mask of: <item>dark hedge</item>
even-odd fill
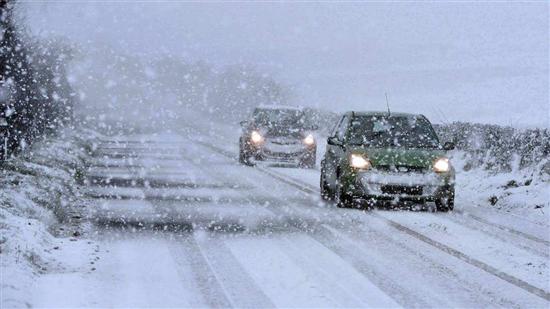
[[[40,42],[32,39],[23,30],[18,28],[14,20],[15,1],[0,0],[0,85],[3,95],[0,101],[0,116],[7,117],[9,125],[8,130],[10,134],[9,147],[12,152],[19,150],[45,134],[56,132],[56,129],[70,124],[72,120],[73,108],[73,92],[66,77],[65,64],[70,56],[70,49],[59,41]]]

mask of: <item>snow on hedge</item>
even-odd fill
[[[1,271],[0,290],[2,291],[0,307],[19,307],[29,305],[22,302],[35,276],[53,269],[63,269],[67,265],[59,265],[54,256],[67,245],[73,242],[82,232],[81,218],[85,215],[85,201],[79,190],[78,180],[85,167],[86,159],[90,151],[89,143],[94,139],[93,132],[75,131],[77,132],[63,131],[56,137],[47,138],[37,143],[28,151],[20,156],[4,163],[0,168],[0,267]]]

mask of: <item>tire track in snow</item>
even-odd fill
[[[344,232],[329,226],[322,226],[313,237],[325,246],[337,254],[378,285],[387,289],[386,291],[400,303],[407,307],[426,308],[431,307],[476,306],[487,306],[494,305],[491,295],[491,291],[487,291],[482,285],[468,281],[460,277],[453,268],[443,264],[432,257],[427,256],[421,252],[412,250],[405,243],[397,241],[375,230],[377,240],[366,241],[363,239],[353,238],[348,233],[359,235],[359,231],[352,231]],[[414,269],[415,274],[420,275],[420,279],[415,279],[416,294],[407,293],[403,285],[408,279],[407,265],[395,265],[395,259],[403,255],[414,265],[416,260],[432,266],[428,268]],[[507,301],[499,300],[499,306],[512,307],[519,305]],[[379,244],[375,247],[363,247],[364,243],[372,245],[373,241]],[[381,257],[379,252],[390,252],[387,258]],[[327,239],[336,239],[339,241],[327,241]],[[436,285],[438,289],[433,290],[432,285]],[[390,253],[395,253],[397,248],[398,256]],[[430,283],[425,286],[422,281]],[[441,291],[452,291],[450,293]],[[459,291],[463,293],[455,293]]]
[[[186,264],[190,265],[193,275],[193,279],[202,295],[204,302],[208,307],[217,308],[226,308],[234,306],[218,278],[216,276],[210,264],[193,236],[189,236],[176,238],[177,244],[170,244],[170,252],[173,258],[181,268]],[[188,280],[188,278],[182,278],[182,280]]]
[[[204,302],[208,307],[217,308],[224,308],[233,307],[231,302],[210,266],[195,240],[192,236],[181,236],[176,239],[180,240],[177,244],[171,243],[168,244],[170,254],[178,267],[176,269],[183,282],[191,278],[186,278],[183,270],[188,264],[192,272],[193,276],[192,280],[201,294]],[[161,214],[162,210],[154,200],[148,200],[155,209]],[[130,171],[131,178],[139,179],[140,177],[137,173]],[[148,195],[144,191],[144,196]]]
[[[198,249],[207,261],[218,282],[223,288],[227,296],[231,301],[233,307],[240,308],[272,308],[276,306],[255,282],[253,278],[249,275],[232,253],[223,242],[223,239],[217,238],[216,233],[212,233],[198,231],[194,233],[194,239],[198,245]]]
[[[183,288],[186,290],[181,292],[181,296],[184,300],[187,291],[202,292],[200,296],[190,298],[191,303],[185,305],[195,307],[204,306],[224,308],[229,306],[230,304],[224,296],[216,287],[216,281],[211,279],[211,272],[208,271],[208,267],[205,263],[199,251],[188,248],[193,248],[193,243],[188,241],[184,242],[185,246],[181,246],[175,247],[172,238],[161,234],[168,253],[175,266],[172,270],[175,270],[178,278],[182,285],[178,288]],[[108,226],[121,224],[125,226],[130,225],[131,229],[136,228],[132,224],[123,220],[120,222],[114,222],[109,219],[106,223]],[[139,179],[140,177],[136,171],[128,170],[128,175],[133,179]],[[165,287],[160,286],[156,283],[148,282],[146,278],[145,284],[151,285],[158,289],[165,289]],[[129,167],[124,164],[128,160],[123,160],[116,166],[123,168]],[[141,196],[145,195],[142,187],[137,187],[136,190],[141,191]],[[150,203],[153,210],[159,210],[151,203]],[[134,201],[128,199],[128,204],[132,204]],[[159,228],[155,233],[159,231],[163,234],[163,230]],[[148,225],[139,224],[139,228],[143,227]],[[194,275],[194,279],[189,277],[190,273]],[[134,284],[140,284],[140,282],[131,282]],[[131,260],[129,264],[136,263]],[[110,177],[106,172],[105,177]],[[147,294],[147,290],[141,293]],[[154,297],[157,295],[153,294],[150,296]],[[123,187],[128,183],[123,183]],[[120,237],[118,233],[116,238]],[[170,289],[175,287],[171,285]],[[122,261],[126,264],[129,262]],[[184,239],[189,237],[181,237]],[[203,297],[206,293],[207,297]],[[131,235],[135,234],[132,231]]]
[[[471,213],[467,213],[461,210],[454,210],[459,214],[465,215],[481,223],[495,227],[506,232],[512,233],[527,239],[533,241],[544,244],[548,246],[550,246],[550,241],[545,240],[529,234],[504,226],[500,224],[491,222],[480,217],[472,214]]]
[[[276,306],[247,273],[240,263],[229,249],[225,245],[222,240],[217,238],[216,233],[210,233],[206,231],[194,230],[191,245],[188,252],[178,252],[181,254],[191,254],[190,261],[194,261],[199,266],[196,272],[196,278],[207,300],[213,299],[215,301],[209,306],[218,307],[247,307],[266,308]],[[219,179],[219,175],[215,174],[209,169],[193,160],[193,155],[184,151],[180,151],[183,160],[188,162],[204,175],[208,175],[210,180],[215,180]],[[209,290],[208,286],[211,282],[215,282],[213,290]],[[205,279],[203,274],[207,274]]]
[[[470,222],[466,222],[460,218],[453,216],[446,216],[445,219],[460,225],[479,232],[486,234],[503,242],[508,242],[512,245],[516,247],[527,251],[545,258],[550,258],[549,248],[545,246],[540,243],[531,243],[532,247],[525,244],[525,239],[518,239],[522,237],[514,233],[509,233],[504,236],[498,231],[491,230],[486,228],[488,226],[493,226],[489,224],[480,226],[478,226]],[[505,236],[511,237],[517,240],[511,243]],[[504,233],[509,232],[508,230],[504,229]],[[544,248],[536,248],[535,246],[539,247],[544,246]]]
[[[550,293],[527,282],[516,277],[510,275],[497,269],[494,267],[479,260],[471,257],[442,243],[432,239],[403,225],[379,215],[379,214],[372,213],[372,215],[385,221],[393,227],[422,241],[467,263],[491,274],[505,281],[525,290],[550,302]]]
[[[279,244],[285,248],[284,253],[298,264],[301,268],[312,276],[329,278],[330,287],[324,287],[329,289],[325,295],[341,306],[346,307],[397,307],[398,303],[404,306],[411,306],[411,296],[405,301],[401,302],[394,299],[395,295],[393,292],[400,292],[401,295],[407,295],[404,291],[397,288],[391,290],[380,288],[380,280],[372,281],[372,272],[366,273],[356,267],[346,259],[330,248],[323,242],[318,241],[318,239],[309,233],[304,235],[312,243],[307,248],[303,248],[308,242],[298,245],[290,240],[286,239],[279,240]],[[323,251],[327,251],[331,253],[322,257],[325,259],[318,259],[313,265],[311,261],[316,259]],[[340,262],[342,265],[340,269],[334,272],[334,268],[339,266]],[[389,282],[384,282],[384,287],[390,286]],[[334,257],[338,261],[329,261]],[[343,276],[346,276],[347,280],[341,280]],[[424,302],[422,307],[428,307]],[[381,291],[385,297],[380,296]],[[313,253],[309,253],[310,249]]]

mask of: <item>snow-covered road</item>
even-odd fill
[[[548,262],[550,254],[548,227],[517,219],[503,218],[504,214],[475,212],[457,202],[458,212],[446,214],[421,211],[364,211],[340,208],[320,200],[317,187],[319,171],[261,165],[253,169],[237,164],[233,128],[205,128],[189,119],[187,127],[174,133],[117,136],[105,141],[99,146],[89,176],[89,195],[95,202],[93,213],[94,233],[90,236],[97,246],[92,265],[89,257],[67,254],[64,259],[90,270],[43,275],[36,283],[30,304],[40,307],[80,306],[113,307],[382,307],[546,307],[550,305]]]

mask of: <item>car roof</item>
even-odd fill
[[[387,110],[383,112],[381,111],[350,111],[345,114],[352,114],[355,116],[387,116],[410,117],[420,117],[418,116],[425,117],[421,114],[406,113],[400,112],[392,112],[388,114]]]
[[[303,108],[295,106],[276,105],[260,105],[256,107],[256,109],[275,110],[290,110],[303,111]]]

